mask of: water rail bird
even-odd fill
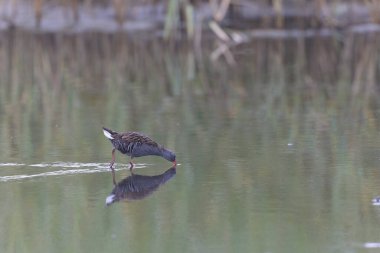
[[[103,132],[106,137],[110,140],[114,148],[112,150],[112,159],[110,163],[110,167],[113,172],[113,165],[115,161],[115,150],[119,150],[123,154],[130,156],[130,171],[134,167],[132,160],[135,157],[147,156],[149,155],[160,156],[173,163],[173,166],[176,166],[176,157],[175,153],[165,148],[164,147],[143,134],[136,132],[132,132],[118,133],[107,128],[103,127]]]

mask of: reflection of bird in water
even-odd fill
[[[372,199],[372,204],[376,206],[380,206],[380,196],[376,197]]]
[[[131,157],[130,163],[130,167],[131,171],[133,167],[132,159],[135,157],[138,157],[151,155],[160,156],[164,158],[169,161],[173,162],[173,166],[176,166],[176,155],[171,151],[165,148],[148,137],[140,133],[134,132],[118,133],[111,130],[103,127],[103,132],[105,136],[109,139],[114,147],[112,151],[112,159],[109,167],[113,170],[113,165],[115,161],[115,149],[126,155]]]
[[[176,167],[172,167],[163,173],[163,174],[152,176],[133,174],[127,177],[115,185],[114,189],[113,189],[111,194],[106,198],[106,204],[111,205],[112,203],[120,201],[124,199],[131,200],[141,199],[147,197],[156,190],[157,190],[160,185],[162,185],[172,178],[176,173]]]

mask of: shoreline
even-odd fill
[[[36,12],[33,4],[21,1],[14,4],[3,2],[0,6],[0,32],[8,31],[14,29],[36,33],[56,33],[73,34],[90,32],[111,33],[126,33],[132,35],[146,35],[150,37],[160,37],[167,33],[168,25],[166,7],[162,3],[132,6],[123,12],[122,19],[114,6],[102,6],[96,5],[89,7],[78,5],[76,9],[47,3],[43,6],[40,13]],[[331,8],[327,6],[316,11],[312,4],[301,6],[289,6],[282,9],[281,14],[277,12],[270,6],[265,6],[241,1],[239,5],[232,5],[221,19],[215,22],[224,30],[234,32],[234,31],[257,38],[284,38],[298,36],[323,36],[336,34],[336,32],[348,31],[358,33],[367,33],[380,32],[380,26],[371,14],[369,7],[363,4],[339,4]],[[215,19],[215,13],[209,4],[200,4],[194,8],[192,22],[195,33],[210,31],[209,22]],[[176,37],[186,37],[187,21],[178,16],[176,26],[171,28]]]

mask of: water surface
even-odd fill
[[[280,252],[367,252],[380,247],[380,208],[371,204],[371,199],[380,194],[379,154],[380,150],[379,126],[380,120],[377,85],[379,75],[378,44],[372,36],[346,38],[344,43],[338,39],[261,40],[232,49],[237,65],[231,67],[222,58],[215,62],[208,60],[214,44],[206,42],[201,52],[195,52],[184,44],[170,47],[159,41],[132,42],[123,37],[93,34],[75,36],[11,34],[0,42],[1,73],[0,86],[0,252]],[[111,158],[111,143],[101,134],[103,126],[119,131],[141,131],[176,152],[179,164],[173,177],[146,197],[136,200],[126,199],[108,206],[104,203],[114,187],[108,165]],[[136,158],[136,174],[153,176],[163,174],[172,164],[157,157]],[[116,178],[118,182],[130,175],[127,158],[116,153]]]

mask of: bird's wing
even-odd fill
[[[147,144],[155,147],[159,147],[159,145],[154,141],[147,136],[144,135],[136,132],[129,132],[127,133],[122,135],[122,139],[127,142],[130,142],[142,144]]]

